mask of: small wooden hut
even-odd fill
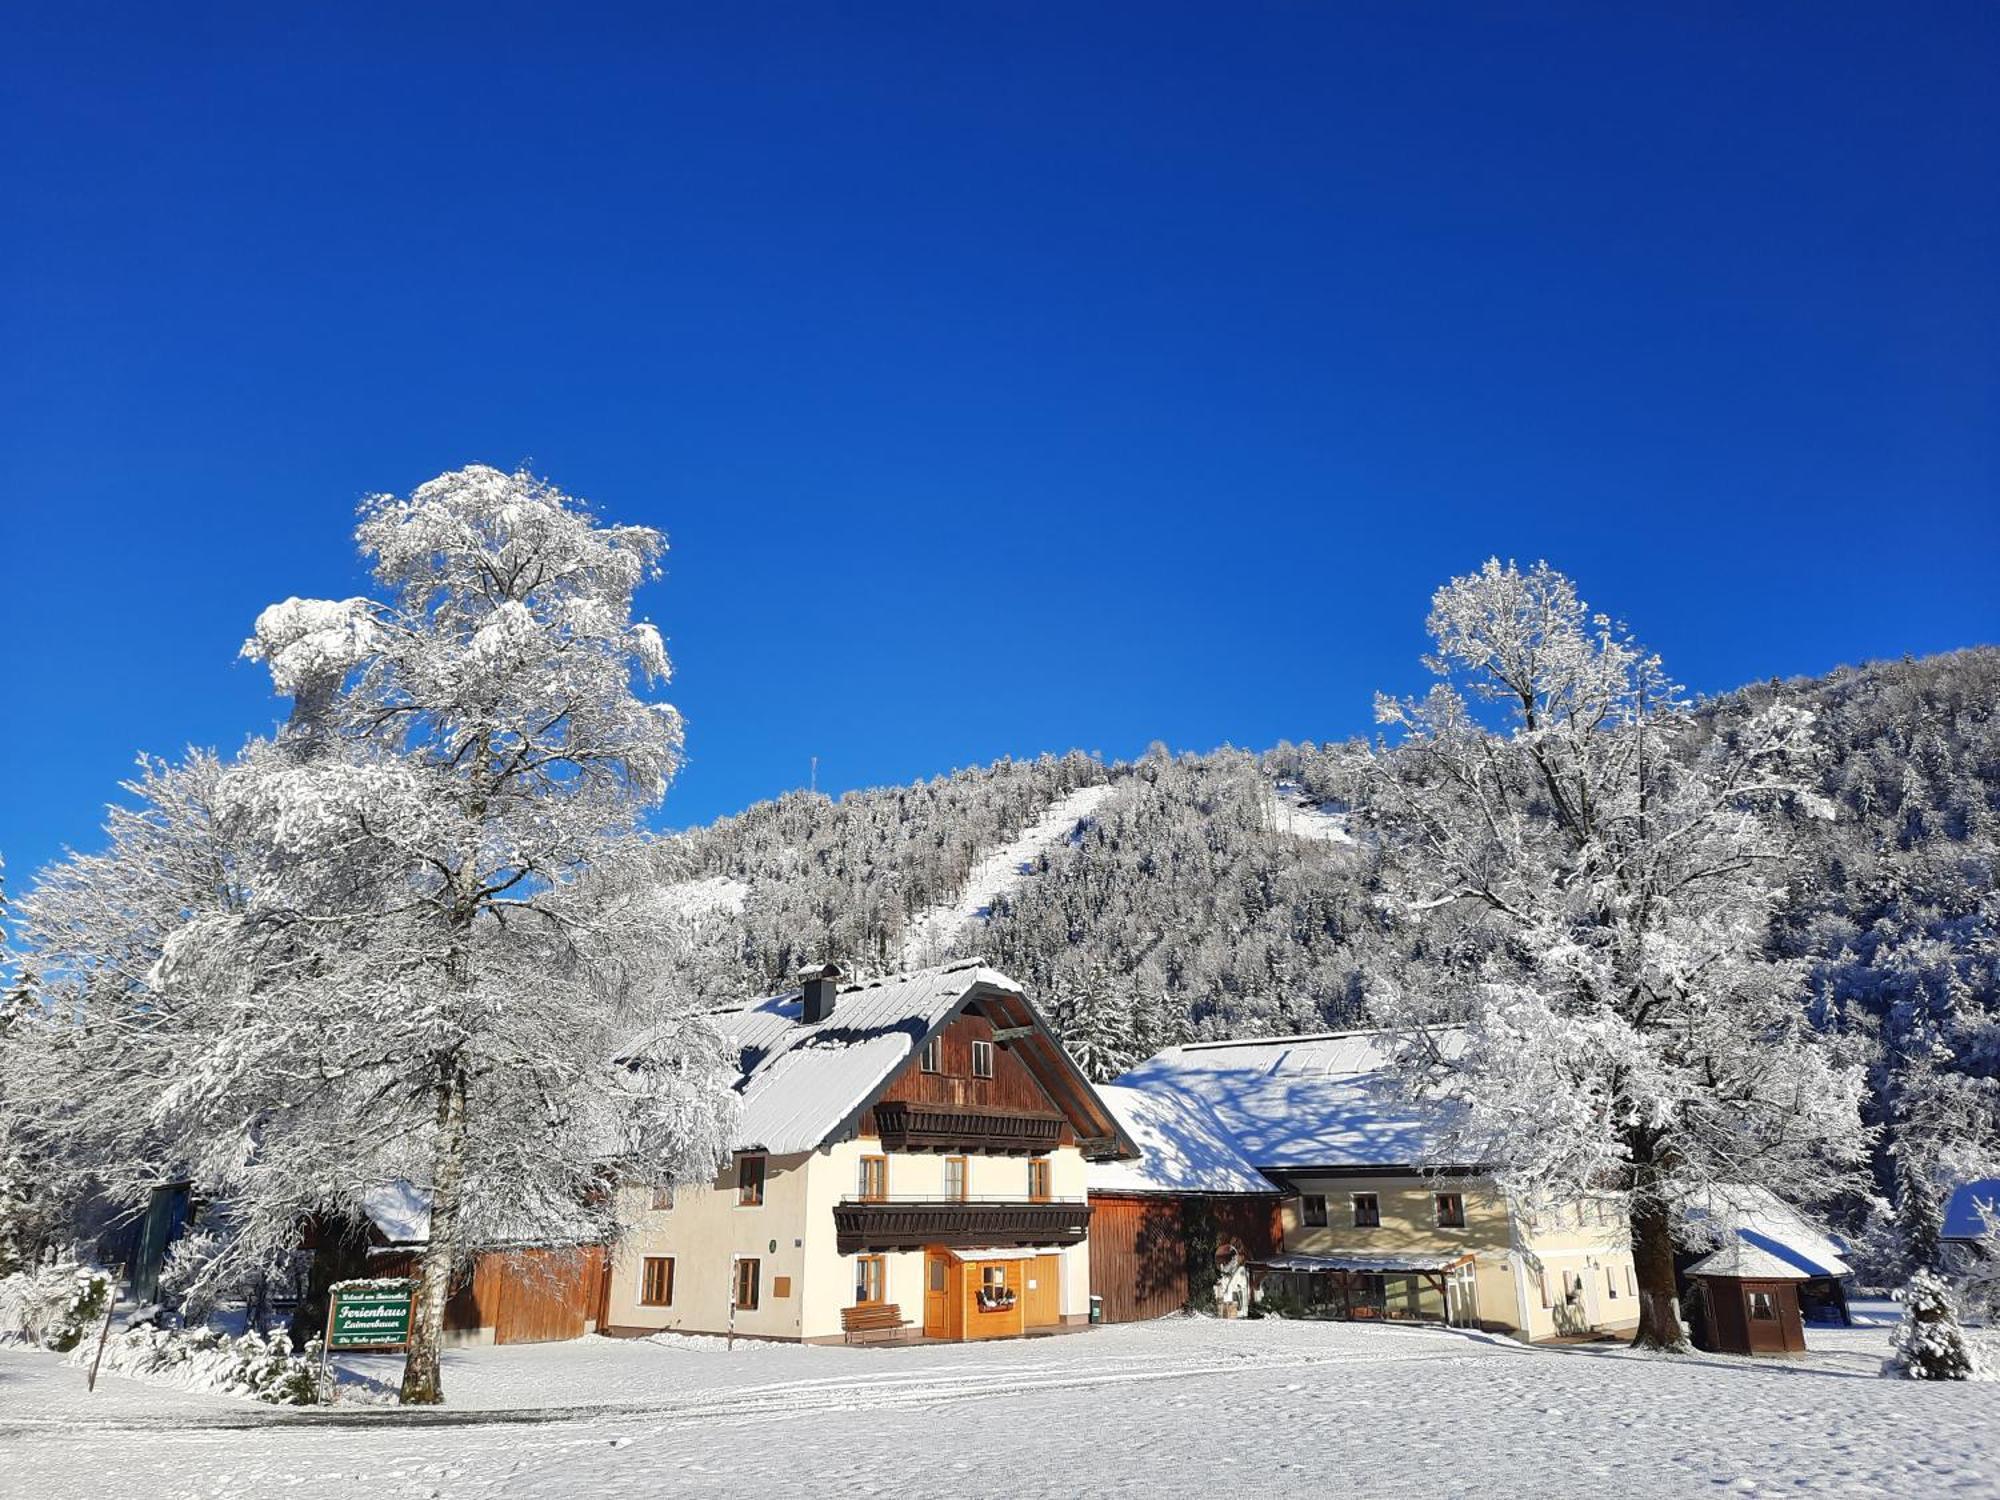
[[[1806,1351],[1798,1294],[1800,1284],[1808,1279],[1803,1271],[1768,1251],[1739,1239],[1688,1267],[1686,1274],[1701,1290],[1696,1343],[1711,1352],[1751,1355],[1801,1355]]]

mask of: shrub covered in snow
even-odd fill
[[[1929,1271],[1918,1270],[1901,1296],[1905,1312],[1891,1339],[1891,1355],[1883,1364],[1883,1374],[1914,1379],[1959,1381],[1985,1379],[1993,1377],[1960,1328],[1952,1295],[1943,1281]]]
[[[276,1405],[313,1405],[325,1400],[328,1383],[322,1378],[319,1341],[310,1341],[302,1353],[294,1353],[284,1331],[250,1332],[233,1338],[212,1328],[172,1328],[151,1320],[118,1331],[105,1345],[100,1369],[107,1373],[221,1394],[248,1397]],[[72,1352],[71,1363],[87,1364],[94,1352],[87,1344]]]
[[[0,1342],[22,1342],[58,1352],[74,1349],[109,1306],[113,1291],[111,1274],[98,1267],[79,1263],[74,1257],[50,1252],[33,1271],[0,1277]]]

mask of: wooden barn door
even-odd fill
[[[1023,1295],[1025,1328],[1057,1326],[1061,1321],[1061,1281],[1062,1257],[1058,1254],[1037,1255],[1026,1266],[1027,1285]]]
[[[560,1341],[583,1336],[602,1277],[604,1253],[602,1247],[591,1247],[573,1255],[552,1251],[517,1251],[482,1258],[479,1275],[493,1274],[495,1282],[494,1339],[496,1344]]]

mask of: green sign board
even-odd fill
[[[334,1290],[327,1348],[335,1350],[402,1347],[408,1343],[412,1316],[414,1283],[388,1284],[377,1280],[364,1289]]]

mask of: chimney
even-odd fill
[[[800,977],[802,1007],[800,1020],[802,1024],[817,1024],[830,1018],[833,1013],[838,986],[843,976],[841,968],[836,963],[828,964],[803,971]]]

